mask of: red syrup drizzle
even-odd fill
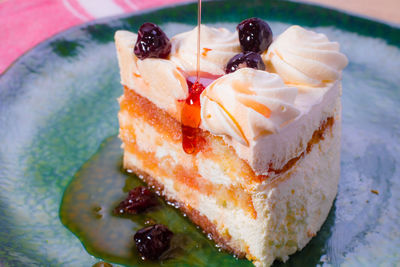
[[[203,135],[202,136],[202,131],[199,127],[201,122],[201,109],[200,96],[204,89],[215,80],[221,76],[219,75],[213,75],[208,73],[200,72],[198,80],[196,76],[190,76],[186,79],[188,86],[189,90],[189,94],[184,103],[181,115],[182,129],[182,146],[184,151],[188,154],[192,154],[197,153],[206,142]]]
[[[197,25],[198,29],[197,44],[197,58],[196,79],[193,83],[188,77],[187,81],[189,92],[189,94],[184,104],[181,115],[182,141],[182,146],[184,151],[188,154],[198,153],[200,147],[205,141],[201,135],[201,131],[199,128],[201,121],[201,117],[200,113],[201,107],[200,100],[200,96],[203,91],[205,87],[200,81],[200,36],[201,14],[201,0],[198,0],[198,10]]]
[[[202,131],[199,127],[201,122],[201,109],[200,96],[206,87],[222,75],[214,75],[201,71],[200,66],[200,36],[201,14],[201,0],[198,0],[198,19],[197,24],[198,28],[197,45],[197,61],[196,76],[191,76],[187,77],[187,81],[189,92],[187,99],[185,100],[181,114],[182,142],[183,150],[188,154],[193,154],[198,152],[206,142]],[[204,48],[203,56],[206,57],[208,52],[212,50],[208,48]]]
[[[201,121],[200,108],[201,110],[200,100],[200,96],[202,92],[205,88],[199,81],[192,83],[191,81],[187,80],[189,91],[189,96],[187,97],[183,106],[181,119],[182,123],[182,146],[184,151],[188,154],[192,154],[197,152],[201,146],[205,141],[201,134],[201,129],[199,128]]]

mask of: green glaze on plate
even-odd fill
[[[133,174],[129,174],[123,171],[122,166],[121,141],[116,137],[109,137],[101,146],[99,150],[77,173],[65,191],[60,210],[60,217],[63,224],[79,237],[89,253],[107,261],[132,266],[157,266],[161,265],[166,266],[205,266],[209,264],[209,255],[213,255],[212,265],[233,266],[253,266],[249,261],[236,259],[228,254],[219,251],[209,239],[175,208],[169,205],[159,198],[159,205],[139,214],[128,216],[113,216],[113,210],[127,195],[130,190],[144,183]],[[133,235],[138,230],[155,223],[165,224],[174,234],[170,249],[162,255],[162,261],[143,261],[138,254],[133,241]]]
[[[64,191],[76,173],[90,159],[81,171],[103,153],[99,146],[109,137],[116,135],[118,130],[117,114],[118,108],[117,97],[122,94],[112,34],[118,29],[136,30],[145,20],[160,24],[169,36],[191,28],[196,22],[196,4],[188,4],[143,13],[106,19],[70,29],[39,45],[16,61],[0,78],[0,266],[90,266],[100,260],[88,253],[78,238],[61,223],[59,210]],[[343,74],[343,124],[341,177],[338,196],[326,222],[316,237],[300,252],[292,256],[288,262],[275,264],[287,266],[315,266],[319,264],[353,266],[397,266],[400,261],[400,97],[400,29],[324,8],[283,1],[252,1],[227,0],[203,3],[203,21],[208,24],[225,26],[233,30],[236,24],[245,18],[257,16],[269,21],[275,36],[291,24],[298,24],[326,34],[330,39],[340,42],[342,51],[349,57],[350,63]],[[194,256],[198,266],[227,266],[238,262],[229,255],[219,252],[199,232],[174,210],[167,215],[188,226],[189,235],[205,245]],[[120,184],[124,184],[126,179],[123,173],[119,173]],[[118,168],[118,163],[113,160],[109,165]],[[370,190],[379,190],[379,195],[373,194]],[[183,257],[179,264],[188,264]],[[119,186],[121,197],[125,193]],[[249,262],[239,261],[245,266]]]

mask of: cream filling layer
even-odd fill
[[[178,164],[187,169],[191,169],[192,167],[193,160],[195,160],[195,164],[198,168],[199,174],[205,179],[214,184],[220,184],[228,187],[233,184],[231,177],[225,173],[223,168],[209,159],[201,153],[198,153],[194,159],[192,155],[184,153],[181,144],[170,142],[164,139],[162,135],[156,129],[141,118],[130,116],[127,111],[118,113],[119,122],[121,130],[119,135],[125,140],[130,140],[130,133],[122,129],[130,128],[134,130],[135,137],[134,141],[140,151],[149,152],[154,152],[159,161],[160,167],[164,167],[173,166]],[[152,142],[147,141],[152,139]],[[243,180],[239,178],[238,180]]]

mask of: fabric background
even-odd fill
[[[21,55],[28,50],[51,36],[71,27],[94,19],[152,8],[180,2],[188,2],[188,0],[0,0],[0,74]]]

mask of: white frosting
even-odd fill
[[[137,39],[137,35],[127,31],[116,31],[115,38],[119,65],[120,69],[121,83],[131,89],[140,95],[148,99],[159,107],[166,111],[172,116],[180,121],[181,108],[179,100],[184,99],[188,96],[188,89],[185,77],[178,69],[175,63],[169,60],[156,58],[148,58],[140,61],[133,53],[133,49]]]
[[[265,135],[276,133],[288,123],[296,118],[300,112],[293,104],[297,94],[297,88],[286,86],[278,75],[250,68],[243,68],[224,76],[216,80],[205,89],[201,95],[201,108],[202,128],[207,130],[216,135],[226,135],[231,137],[243,145],[247,146],[255,140]]]
[[[214,28],[201,25],[200,66],[201,71],[217,75],[224,75],[225,73],[224,69],[228,61],[235,55],[241,52],[237,31],[233,33],[224,28]],[[171,38],[172,47],[170,59],[178,64],[187,72],[192,72],[196,71],[197,65],[197,40],[198,30],[197,27],[190,31],[179,34]]]
[[[276,174],[270,171],[270,167],[276,170],[282,169],[288,161],[300,155],[306,150],[307,144],[312,137],[314,133],[328,117],[332,117],[335,104],[341,93],[341,83],[338,81],[323,88],[312,88],[307,92],[299,92],[293,105],[301,111],[300,115],[277,134],[265,135],[250,143],[250,146],[245,146],[238,142],[226,137],[225,141],[234,148],[239,157],[246,160],[257,174],[269,175],[272,179]]]
[[[249,163],[256,174],[274,175],[271,169],[279,170],[290,160],[300,155],[305,149],[314,132],[327,118],[332,116],[332,109],[341,92],[340,71],[347,63],[347,58],[338,51],[339,45],[328,40],[324,35],[305,30],[297,26],[292,26],[275,40],[267,53],[263,54],[263,60],[280,76],[263,71],[245,68],[221,77],[208,86],[201,96],[202,107],[201,111],[202,121],[200,127],[216,135],[222,135],[226,143],[234,149],[239,157]],[[115,35],[122,83],[170,114],[179,121],[182,108],[182,100],[188,96],[188,90],[184,73],[196,70],[196,52],[197,29],[171,37],[172,47],[170,59],[154,59],[138,60],[132,52],[136,39],[136,35],[125,31],[118,31]],[[214,74],[222,73],[227,61],[240,50],[237,34],[224,29],[218,29],[202,26],[202,48],[211,48],[206,57],[202,57],[201,70]],[[244,90],[235,90],[234,83],[248,83]],[[270,117],[266,116],[267,107],[271,112]],[[297,89],[287,87],[296,83]],[[327,83],[332,78],[333,82]]]
[[[312,86],[322,86],[326,83],[335,81],[340,79],[341,71],[348,63],[346,56],[339,52],[339,44],[336,42],[332,42],[323,34],[313,32],[305,29],[299,26],[292,26],[284,32],[273,42],[268,50],[263,54],[263,58],[267,66],[270,66],[272,71],[280,75],[283,80],[287,83],[294,84]]]

